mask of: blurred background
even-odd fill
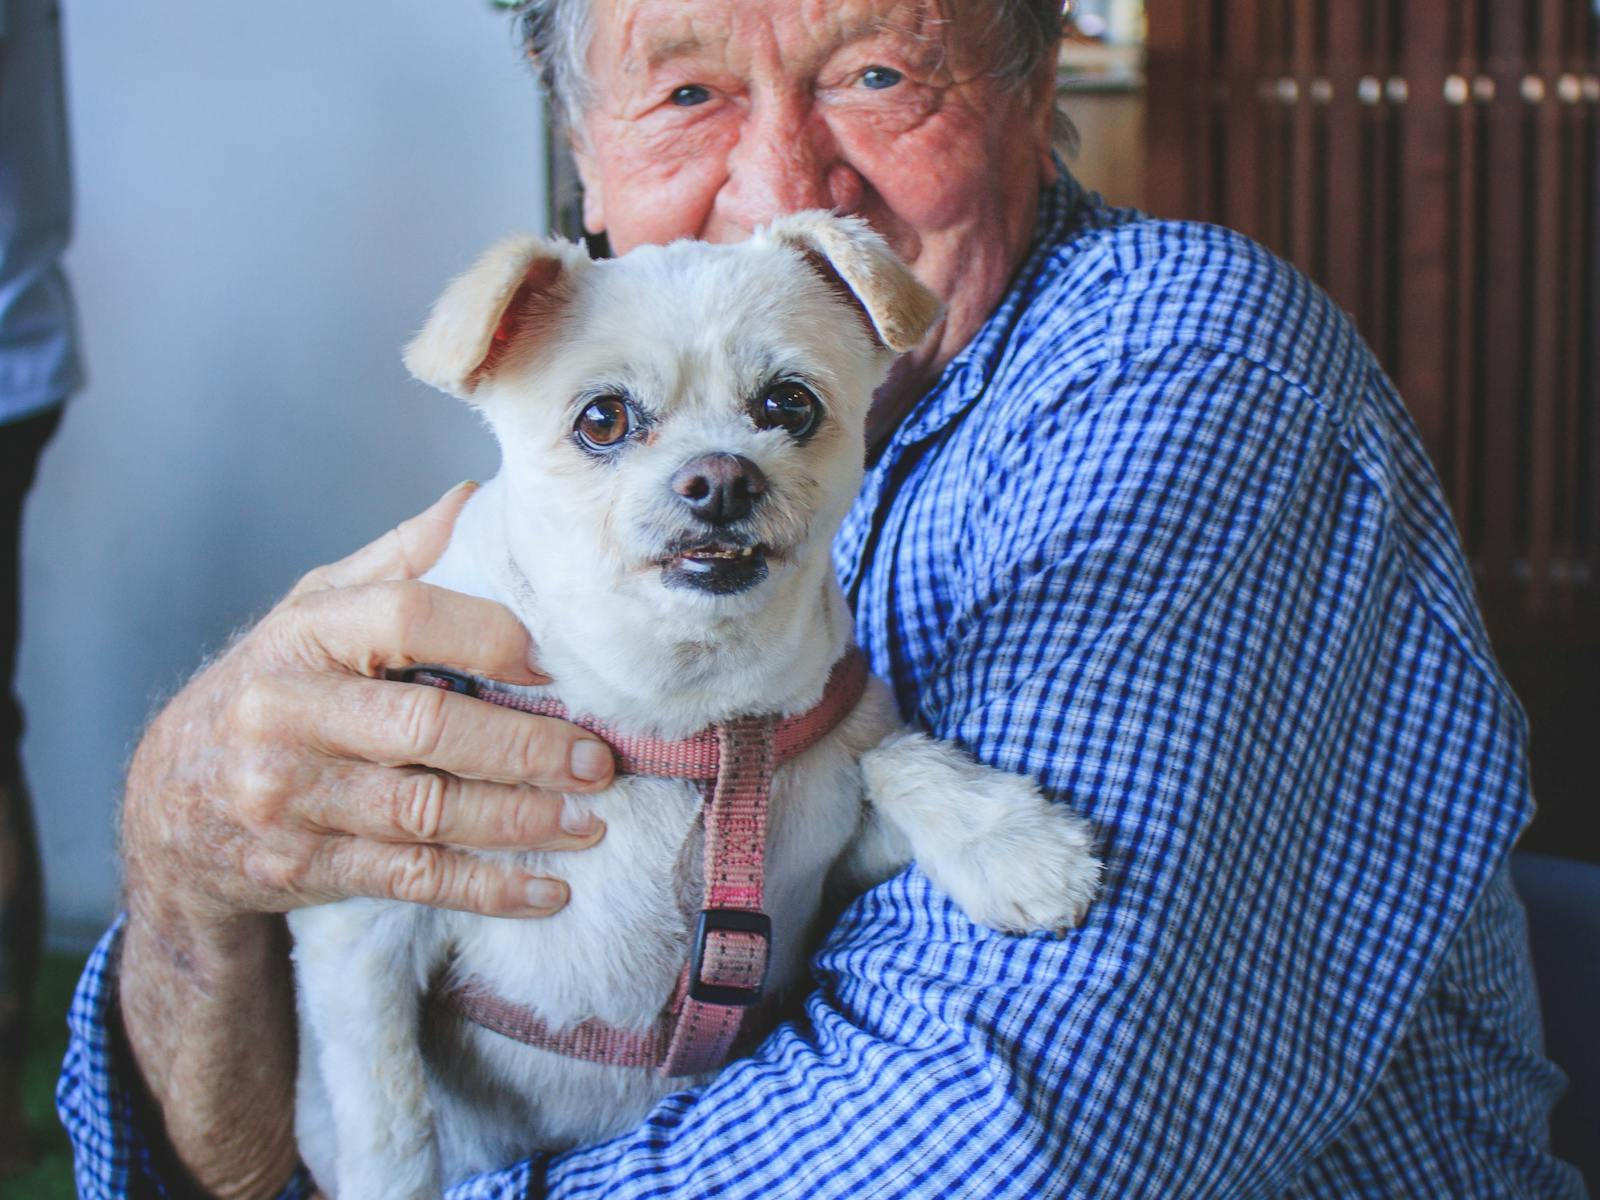
[[[233,631],[264,611],[305,570],[360,546],[461,479],[493,473],[495,449],[469,411],[407,379],[398,353],[446,279],[502,233],[574,226],[571,165],[547,144],[541,107],[508,18],[485,0],[395,0],[380,6],[289,0],[248,7],[165,0],[126,5],[67,0],[62,13],[77,227],[67,256],[88,376],[43,457],[24,523],[20,688],[29,719],[23,750],[44,854],[48,945],[62,955],[84,951],[118,907],[113,827],[124,765],[147,715]],[[1600,863],[1594,771],[1600,716],[1600,0],[1074,0],[1059,74],[1063,102],[1081,134],[1073,171],[1115,202],[1236,226],[1297,263],[1354,315],[1410,405],[1457,513],[1496,646],[1532,720],[1538,816],[1523,845]],[[60,958],[40,1020],[54,1034],[74,959]],[[47,1195],[38,1179],[11,1195]]]
[[[238,627],[265,611],[303,571],[364,544],[459,480],[493,473],[494,446],[465,407],[408,379],[398,355],[447,279],[503,233],[546,227],[541,107],[506,16],[475,0],[395,0],[380,7],[295,0],[239,7],[170,0],[131,5],[66,2],[63,10],[77,214],[67,265],[77,302],[88,385],[72,398],[42,462],[25,521],[20,689],[29,715],[24,755],[37,806],[48,884],[48,941],[57,946],[85,946],[118,907],[113,821],[126,757],[151,710]]]
[[[408,379],[398,356],[445,282],[503,233],[547,228],[542,108],[508,19],[483,0],[394,0],[379,6],[295,0],[240,6],[166,0],[130,5],[68,0],[60,7],[76,218],[66,264],[77,306],[86,385],[70,397],[24,510],[19,688],[28,720],[22,748],[44,859],[46,948],[22,1081],[25,1121],[0,1097],[0,1159],[19,1153],[18,1133],[31,1129],[38,1165],[0,1185],[0,1199],[33,1200],[71,1196],[70,1159],[49,1102],[65,1038],[63,1015],[82,956],[119,906],[114,824],[126,758],[149,715],[231,632],[265,611],[306,569],[349,553],[464,478],[486,478],[495,468],[494,444],[465,407]],[[57,7],[49,0],[0,0],[0,69],[15,79],[38,66],[37,22]]]

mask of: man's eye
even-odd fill
[[[902,73],[894,69],[881,66],[873,66],[866,69],[861,76],[861,83],[869,89],[880,90],[890,88],[902,81],[904,77]]]
[[[670,100],[672,104],[682,107],[696,106],[705,103],[711,98],[709,90],[701,85],[694,84],[677,87],[671,94]]]

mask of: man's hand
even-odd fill
[[[592,792],[610,784],[612,764],[608,748],[574,725],[513,712],[446,691],[385,681],[384,671],[428,662],[511,683],[543,683],[527,633],[504,607],[415,581],[439,556],[472,487],[463,484],[424,513],[339,563],[313,571],[257,626],[193,679],[152,723],[131,764],[122,829],[129,911],[120,971],[121,1007],[128,1038],[178,1154],[202,1188],[222,1196],[272,1195],[295,1163],[292,1123],[294,1031],[283,910],[356,896],[400,899],[500,916],[546,916],[566,903],[566,887],[457,849],[579,849],[599,840],[600,826],[565,823],[561,792]]]

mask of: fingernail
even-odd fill
[[[603,743],[592,739],[580,739],[573,744],[569,756],[569,768],[573,777],[586,782],[597,782],[607,777],[611,770],[612,762],[611,750]]]
[[[544,672],[537,659],[537,647],[531,648],[527,657],[527,666],[530,673],[538,683],[544,684],[552,681],[552,677]]]
[[[563,881],[545,878],[532,878],[527,883],[525,889],[526,901],[531,908],[543,910],[555,910],[565,906],[569,897],[569,889]]]
[[[561,829],[569,835],[586,838],[594,834],[600,827],[601,823],[598,817],[591,811],[580,809],[568,805],[563,807],[559,822]]]
[[[443,493],[435,503],[436,506],[442,506],[454,502],[465,493],[469,493],[477,489],[479,485],[475,480],[465,480],[453,486]]]

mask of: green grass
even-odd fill
[[[0,1200],[69,1200],[74,1194],[69,1143],[55,1113],[53,1093],[67,1041],[65,1015],[84,960],[82,956],[49,953],[44,959],[36,990],[29,1051],[23,1074],[25,1108],[40,1158],[29,1172],[0,1182]]]

